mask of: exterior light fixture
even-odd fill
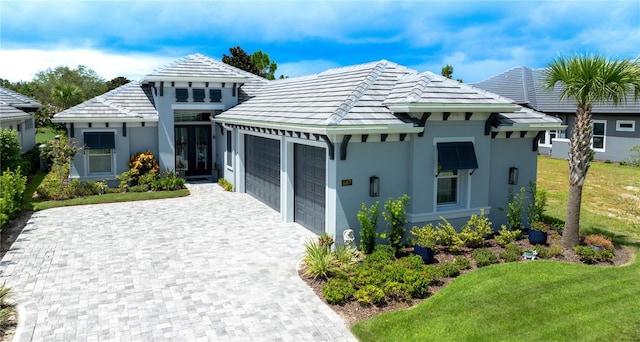
[[[371,176],[370,179],[370,197],[379,197],[380,181],[379,177],[375,176]]]
[[[509,170],[509,175],[508,182],[510,185],[514,185],[518,184],[518,168],[514,167],[510,167]]]

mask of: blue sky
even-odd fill
[[[516,66],[544,67],[549,60],[558,55],[579,52],[596,52],[618,58],[635,58],[640,56],[640,1],[515,1],[493,2],[469,1],[325,1],[319,2],[223,1],[25,1],[1,0],[0,7],[0,77],[14,81],[31,80],[36,72],[60,65],[85,65],[106,79],[122,75],[135,80],[177,58],[197,52],[219,59],[233,46],[240,46],[249,53],[262,50],[278,63],[277,75],[295,76],[318,72],[329,68],[386,59],[422,71],[428,70],[438,73],[444,64],[454,65],[454,77],[469,82],[476,82]]]

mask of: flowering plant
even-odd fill
[[[533,230],[547,232],[550,230],[549,228],[544,222],[540,221],[535,221],[530,224],[530,228]]]

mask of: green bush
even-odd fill
[[[23,195],[26,188],[26,177],[21,174],[20,166],[15,170],[7,170],[3,172],[0,178],[0,228],[13,217],[16,212],[20,209],[23,203]]]
[[[518,194],[514,194],[513,190],[510,188],[508,192],[508,205],[507,209],[499,208],[500,210],[505,212],[509,223],[509,230],[515,230],[523,228],[522,222],[526,190],[523,186]]]
[[[69,172],[69,164],[64,164],[54,163],[54,164],[49,172],[44,178],[36,190],[39,197],[46,200],[59,200],[71,198],[75,195],[75,190],[74,186],[78,184],[67,180]]]
[[[417,245],[430,248],[434,247],[437,241],[437,233],[432,223],[426,225],[422,227],[413,226],[410,232],[411,236],[409,240],[413,245]]]
[[[4,283],[0,286],[0,326],[5,326],[6,322],[6,318],[12,313],[12,310],[7,302],[9,298],[11,291],[10,287],[6,287],[6,283],[2,282]]]
[[[424,266],[423,262],[421,257],[417,255],[411,255],[413,256],[408,256],[400,259],[396,261],[396,264],[404,268],[415,270],[421,270]]]
[[[504,259],[507,262],[513,262],[521,260],[523,252],[522,248],[521,248],[517,245],[514,243],[510,243],[505,246],[505,250],[501,252],[500,253],[500,258]]]
[[[354,295],[357,301],[361,304],[365,305],[369,305],[373,304],[377,305],[381,304],[385,302],[385,295],[384,291],[380,288],[374,285],[367,285],[355,291]]]
[[[332,278],[323,286],[322,291],[325,298],[329,304],[343,304],[349,301],[354,296],[355,290],[352,284],[348,280],[337,278]]]
[[[527,206],[526,211],[528,219],[530,224],[543,220],[543,215],[546,209],[547,201],[547,194],[545,189],[538,189],[535,181],[530,181],[528,192],[530,197]]]
[[[385,264],[394,260],[395,259],[394,254],[394,250],[390,246],[386,245],[376,245],[373,252],[365,258],[364,263],[367,264],[376,264],[381,263]]]
[[[499,259],[497,255],[492,252],[488,249],[484,248],[480,248],[473,251],[472,256],[476,263],[477,267],[483,267],[492,264],[498,263]]]
[[[303,260],[306,266],[305,275],[316,279],[320,278],[325,279],[335,272],[335,257],[331,250],[319,245],[316,241],[310,240],[303,245],[305,245],[306,251]]]
[[[440,264],[438,268],[440,278],[441,277],[455,277],[459,275],[460,273],[460,268],[457,264],[456,262],[449,262],[445,261],[441,263]]]
[[[17,131],[8,128],[0,129],[0,167],[4,170],[8,169],[14,171],[20,166],[21,162],[21,147],[18,139],[18,135]]]
[[[551,258],[561,256],[564,254],[564,249],[562,245],[551,245],[549,248],[549,257]]]
[[[485,236],[489,235],[494,232],[491,227],[491,223],[488,218],[484,214],[483,208],[480,215],[472,215],[466,225],[464,226],[459,234],[460,238],[466,246],[471,247],[475,247],[479,246],[483,243]]]
[[[222,187],[225,191],[232,192],[233,190],[233,186],[230,182],[223,178],[219,178],[218,181],[218,185]]]
[[[510,230],[504,225],[502,225],[500,230],[497,236],[495,236],[495,239],[498,244],[502,246],[506,246],[508,244],[517,240],[521,237],[521,231],[516,229],[517,230]]]
[[[336,267],[344,272],[348,272],[359,262],[360,258],[360,253],[353,247],[345,245],[340,245],[335,247],[334,252]]]
[[[175,173],[171,171],[165,171],[160,174],[160,176],[151,183],[151,189],[155,191],[172,191],[182,189],[185,187],[185,180]]]
[[[471,268],[471,264],[469,260],[467,258],[460,256],[456,257],[455,257],[454,261],[460,270],[464,270],[469,269]]]
[[[409,302],[412,299],[408,284],[395,281],[388,281],[383,286],[384,295],[390,299]]]
[[[537,251],[537,257],[539,258],[546,259],[550,258],[550,251],[548,247],[544,245],[535,245],[533,249]]]
[[[436,234],[437,232],[438,241],[441,245],[446,247],[449,250],[453,252],[458,251],[460,247],[462,247],[464,243],[455,229],[452,224],[442,217],[443,222],[438,223]]]
[[[408,269],[403,276],[403,283],[407,285],[407,290],[412,298],[423,298],[428,292],[428,286],[434,282],[438,278],[438,274],[436,269],[432,266],[424,269],[423,271],[411,270]]]
[[[595,263],[599,261],[609,261],[613,258],[614,254],[612,250],[604,249],[598,250],[596,251],[593,247],[589,246],[583,246],[579,245],[574,248],[574,250],[579,257],[582,262],[587,263]]]
[[[356,214],[361,226],[360,235],[360,249],[366,254],[371,254],[374,250],[376,244],[377,230],[377,221],[379,214],[379,203],[378,201],[368,209],[364,203],[361,204],[361,210]]]
[[[408,222],[406,216],[406,207],[410,198],[406,194],[396,200],[391,199],[390,197],[384,205],[385,210],[382,214],[385,221],[386,221],[389,232],[388,236],[390,245],[393,247],[395,253],[398,254],[401,252],[403,245],[403,241],[405,233],[405,225]]]

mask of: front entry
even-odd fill
[[[186,176],[212,175],[211,125],[177,125],[175,128],[175,167],[177,172],[182,173]]]

